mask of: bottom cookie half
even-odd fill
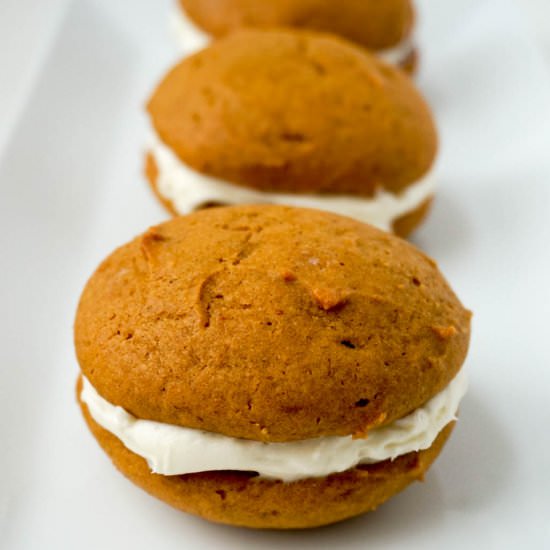
[[[429,213],[431,205],[434,197],[430,197],[413,210],[394,220],[393,225],[393,232],[400,237],[406,238],[422,223]],[[145,174],[154,193],[157,198],[172,216],[176,216],[180,215],[171,201],[163,196],[159,192],[157,184],[158,171],[156,163],[151,154],[147,154],[145,161]],[[223,204],[218,204],[210,206],[223,206]]]
[[[429,449],[404,455],[396,459],[369,465],[362,465],[345,472],[321,478],[310,478],[291,483],[261,478],[250,472],[218,471],[170,476],[152,474],[145,460],[127,449],[119,439],[104,429],[92,419],[85,404],[80,402],[83,414],[92,433],[118,469],[128,478],[150,494],[185,512],[197,515],[211,521],[252,528],[285,529],[298,529],[315,527],[337,522],[375,509],[381,504],[416,480],[421,480],[429,467],[439,454],[454,426],[454,422],[447,425]]]

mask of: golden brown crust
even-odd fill
[[[395,460],[357,467],[349,471],[324,478],[311,478],[292,483],[262,479],[243,472],[217,471],[175,476],[164,476],[151,473],[144,459],[130,451],[113,435],[105,430],[92,419],[86,406],[80,401],[81,408],[87,423],[94,436],[119,470],[134,483],[152,495],[185,512],[197,515],[212,521],[255,528],[294,529],[320,526],[343,520],[373,510],[414,481],[423,479],[424,474],[440,452],[454,425],[450,423],[439,435],[431,447],[424,451],[403,455]]]
[[[205,210],[162,224],[115,251],[93,274],[81,297],[75,323],[76,352],[83,372],[102,396],[136,416],[246,438],[269,441],[291,441],[321,436],[359,433],[401,417],[420,406],[447,385],[460,368],[469,345],[469,316],[430,259],[403,240],[358,222],[325,212],[276,206],[241,206]]]
[[[393,233],[403,238],[407,238],[424,220],[429,212],[434,198],[429,198],[412,211],[396,219],[393,223]]]
[[[233,30],[243,27],[275,27],[286,26],[334,33],[371,49],[378,50],[394,47],[410,35],[414,21],[414,12],[411,0],[260,0],[180,0],[180,6],[193,20],[199,26],[214,36],[222,36]]]
[[[392,229],[394,234],[403,238],[407,238],[424,220],[429,213],[433,199],[429,198],[423,203],[415,209],[403,215],[394,221]],[[158,171],[154,157],[150,153],[146,155],[145,166],[145,174],[152,190],[155,195],[169,213],[173,216],[179,215],[173,203],[159,192],[157,183]],[[216,206],[225,206],[221,203],[217,203]]]
[[[400,62],[399,67],[413,77],[415,75],[418,69],[419,61],[419,57],[418,49],[414,48],[407,57]]]
[[[364,50],[336,37],[311,32],[282,30],[259,31],[243,30],[218,41],[206,49],[184,60],[169,73],[154,93],[148,106],[153,125],[160,137],[186,164],[199,171],[244,186],[270,191],[342,193],[370,196],[380,187],[397,192],[423,177],[433,164],[437,149],[437,136],[429,109],[409,78],[401,71],[382,62]]]
[[[155,196],[172,216],[177,216],[179,215],[173,203],[161,194],[158,188],[157,182],[158,176],[158,168],[154,158],[151,153],[147,153],[145,159],[145,164],[144,169],[145,175]]]

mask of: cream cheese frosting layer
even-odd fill
[[[189,55],[207,46],[210,41],[210,37],[193,23],[183,10],[179,9],[173,13],[171,24],[173,34],[182,51],[185,55]],[[374,50],[375,54],[381,59],[388,63],[399,66],[406,61],[414,50],[414,42],[411,37],[405,37],[400,43],[393,47],[382,50]]]
[[[288,482],[314,477],[322,477],[347,470],[361,464],[375,463],[429,448],[443,428],[450,422],[455,420],[460,402],[467,389],[467,377],[465,371],[460,371],[447,387],[422,406],[407,416],[383,427],[371,430],[366,438],[341,437],[333,436],[283,443],[267,443],[230,437],[220,434],[137,418],[102,398],[88,380],[84,377],[80,396],[95,422],[114,435],[129,449],[146,460],[152,472],[164,475],[177,475],[209,471],[225,470],[254,471],[264,477],[278,479]]]
[[[391,232],[393,223],[398,218],[415,210],[435,193],[435,179],[433,170],[398,194],[380,190],[371,198],[346,195],[301,194],[266,192],[240,186],[203,174],[184,164],[174,152],[160,140],[159,135],[154,135],[150,151],[154,159],[158,173],[156,184],[159,195],[171,202],[178,214],[187,214],[209,203],[219,203],[228,205],[268,203],[318,209],[354,218]]]
[[[383,50],[379,50],[375,51],[376,55],[385,62],[393,65],[400,66],[405,62],[414,51],[415,47],[413,39],[409,37],[402,40],[397,46]]]
[[[210,41],[210,36],[196,26],[182,9],[175,9],[171,17],[171,29],[175,39],[181,50],[184,55],[190,55],[207,46]]]

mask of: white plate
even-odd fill
[[[424,51],[421,84],[437,112],[443,143],[439,167],[441,187],[433,215],[414,240],[437,259],[463,301],[475,312],[474,336],[468,362],[472,382],[454,436],[423,484],[416,484],[371,515],[321,530],[293,533],[255,532],[213,525],[172,510],[134,487],[116,472],[85,428],[73,396],[77,367],[73,354],[71,326],[78,297],[86,278],[107,252],[166,216],[150,194],[141,174],[142,152],[147,126],[141,107],[156,79],[174,59],[177,51],[166,28],[171,3],[94,0],[70,2],[55,41],[0,158],[1,348],[0,389],[0,547],[13,549],[112,548],[393,548],[550,548],[550,352],[548,326],[550,318],[550,160],[550,85],[548,76],[511,0],[424,0],[420,38]]]

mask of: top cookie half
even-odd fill
[[[216,42],[208,48],[182,61],[161,82],[148,104],[152,124],[159,137],[185,165],[201,173],[240,185],[264,191],[305,193],[349,194],[371,198],[379,188],[396,194],[424,177],[433,165],[437,149],[436,131],[429,108],[408,77],[400,71],[380,61],[366,51],[336,37],[319,33],[284,30],[258,31],[244,29]]]
[[[462,365],[469,343],[469,316],[431,260],[403,240],[350,219],[319,211],[273,206],[242,206],[205,210],[162,224],[115,251],[96,271],[83,292],[75,323],[76,351],[82,371],[101,396],[139,418],[205,430],[229,436],[268,441],[291,441],[331,435],[351,435],[391,422],[415,410],[448,385]]]
[[[208,33],[220,37],[240,27],[262,27],[285,26],[330,32],[344,37],[370,49],[381,50],[393,47],[409,37],[414,21],[414,11],[410,0],[223,0],[180,0],[180,5],[194,22]]]

